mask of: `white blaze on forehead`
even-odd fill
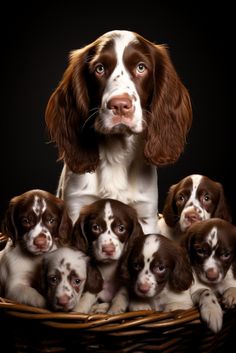
[[[144,243],[143,252],[144,257],[145,261],[145,268],[146,266],[147,260],[149,259],[148,263],[150,264],[152,257],[153,259],[153,254],[158,251],[160,245],[160,241],[159,241],[157,236],[154,234],[152,235],[148,235],[147,238]]]
[[[192,193],[188,201],[188,203],[192,201],[192,202],[196,201],[197,197],[197,190],[200,184],[202,177],[202,175],[195,174],[191,176],[192,182]]]
[[[104,213],[104,218],[108,228],[110,228],[110,226],[114,218],[114,217],[111,206],[110,202],[108,202],[105,204]]]
[[[35,195],[34,200],[33,206],[32,208],[35,214],[38,216],[43,213],[45,212],[46,208],[46,203],[44,199],[39,197],[40,196]]]
[[[216,244],[217,246],[218,239],[217,232],[217,228],[215,227],[213,227],[211,231],[209,233],[206,239],[207,243],[213,248],[215,248]]]

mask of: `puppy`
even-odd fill
[[[42,279],[42,290],[46,299],[48,307],[54,311],[73,311],[78,304],[86,282],[87,274],[88,257],[80,251],[72,249],[68,247],[63,247],[44,255],[41,275]]]
[[[88,290],[84,293],[76,310],[85,313],[92,312],[105,312],[108,310],[113,313],[119,312],[119,303],[112,301],[116,293],[120,286],[119,280],[120,276],[117,272],[118,264],[129,241],[134,241],[137,236],[143,233],[135,210],[131,207],[119,201],[111,199],[102,199],[95,202],[83,208],[79,218],[75,224],[73,238],[74,244],[81,250],[89,255],[93,266],[100,270],[103,280],[103,289],[98,293],[92,293]]]
[[[180,309],[188,309],[193,306],[189,290],[188,290],[193,280],[191,269],[186,253],[179,245],[163,236],[158,234],[141,235],[131,246],[127,251],[120,268],[120,274],[129,294],[129,301],[123,309],[124,312],[128,305],[130,311],[145,310],[170,311]]]
[[[45,307],[45,298],[34,288],[35,274],[44,254],[52,251],[68,242],[72,231],[72,223],[67,213],[64,202],[50,193],[42,190],[31,190],[11,199],[5,217],[3,224],[3,233],[9,236],[11,240],[11,244],[7,246],[1,258],[0,265],[0,286],[1,294],[7,298],[23,304],[26,304],[38,307]]]
[[[231,213],[225,196],[223,187],[221,183],[214,181],[206,176],[202,175],[195,174],[185,177],[176,184],[171,186],[168,192],[164,205],[162,216],[159,221],[160,233],[174,239],[175,239],[187,229],[192,223],[207,219],[214,217],[221,218],[231,222]]]
[[[182,241],[182,245],[187,249],[189,257],[194,273],[195,282],[190,289],[194,304],[198,305],[202,318],[208,325],[212,331],[217,332],[222,328],[223,312],[217,298],[219,295],[221,304],[226,308],[232,308],[236,306],[236,227],[224,220],[216,218],[211,219],[192,224],[188,229]]]

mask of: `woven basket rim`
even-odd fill
[[[52,312],[48,310],[34,307],[27,305],[20,304],[8,299],[0,297],[0,312],[3,311],[5,315],[11,316],[27,320],[39,321],[44,325],[56,328],[71,329],[78,329],[96,332],[101,330],[104,331],[111,332],[134,328],[139,329],[147,329],[177,327],[184,324],[195,323],[195,324],[200,322],[200,316],[198,310],[194,308],[169,312],[158,312],[147,310],[128,312],[114,315],[106,314],[84,314],[73,312],[66,313],[62,312]]]

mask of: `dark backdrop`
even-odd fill
[[[183,155],[174,165],[159,169],[159,181],[160,211],[169,186],[190,173],[202,173],[222,183],[235,219],[236,214],[235,198],[236,194],[234,165],[235,157],[234,108],[235,104],[233,71],[234,57],[233,59],[234,44],[233,29],[235,21],[232,8],[225,1],[222,7],[213,2],[211,7],[207,1],[172,4],[178,2],[149,1],[130,3],[126,1],[110,2],[109,7],[100,2],[87,2],[59,1],[46,3],[35,1],[26,5],[8,4],[2,14],[2,24],[4,19],[7,23],[1,26],[1,55],[4,60],[1,70],[1,156],[0,213],[1,217],[10,198],[32,188],[41,188],[55,193],[62,164],[57,161],[57,149],[48,143],[48,137],[45,130],[44,113],[49,97],[57,85],[67,65],[68,53],[92,41],[98,36],[109,30],[118,29],[134,30],[150,40],[159,43],[165,43],[169,46],[170,54],[176,69],[190,93],[193,107],[193,123]]]

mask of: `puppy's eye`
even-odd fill
[[[210,202],[211,200],[211,199],[210,195],[206,193],[207,194],[204,194],[202,198],[203,202]]]
[[[59,280],[59,279],[56,275],[52,275],[48,277],[48,283],[53,286],[56,286],[58,284]]]
[[[46,221],[50,224],[53,224],[55,222],[55,218],[50,218]]]
[[[159,265],[155,267],[154,267],[153,271],[158,274],[164,274],[165,273],[167,269],[165,265],[161,264]]]
[[[100,63],[96,65],[95,68],[95,74],[98,76],[103,76],[105,72],[105,68],[103,64]]]
[[[21,219],[21,222],[23,226],[31,225],[30,224],[30,220],[27,218],[25,217]]]
[[[137,64],[136,69],[137,74],[143,74],[146,70],[147,69],[146,65],[142,62],[141,62]]]
[[[201,257],[205,257],[207,254],[207,250],[204,248],[196,248],[195,251],[196,249],[196,254]]]
[[[79,286],[81,282],[82,281],[78,278],[74,278],[73,280],[72,278],[72,284],[75,286]]]
[[[230,258],[231,254],[229,251],[227,251],[223,252],[220,256],[220,257],[224,262],[224,260],[228,260]]]
[[[140,271],[142,268],[141,264],[140,264],[136,262],[134,262],[133,265],[132,264],[134,270],[136,271]]]
[[[119,233],[121,234],[125,233],[126,229],[124,225],[121,224],[117,226],[115,230]]]
[[[101,233],[102,231],[101,225],[100,227],[98,224],[94,223],[93,225],[92,223],[91,230],[95,233]]]
[[[176,203],[182,204],[186,201],[186,197],[182,194],[178,194],[180,195],[177,195],[176,199]]]

